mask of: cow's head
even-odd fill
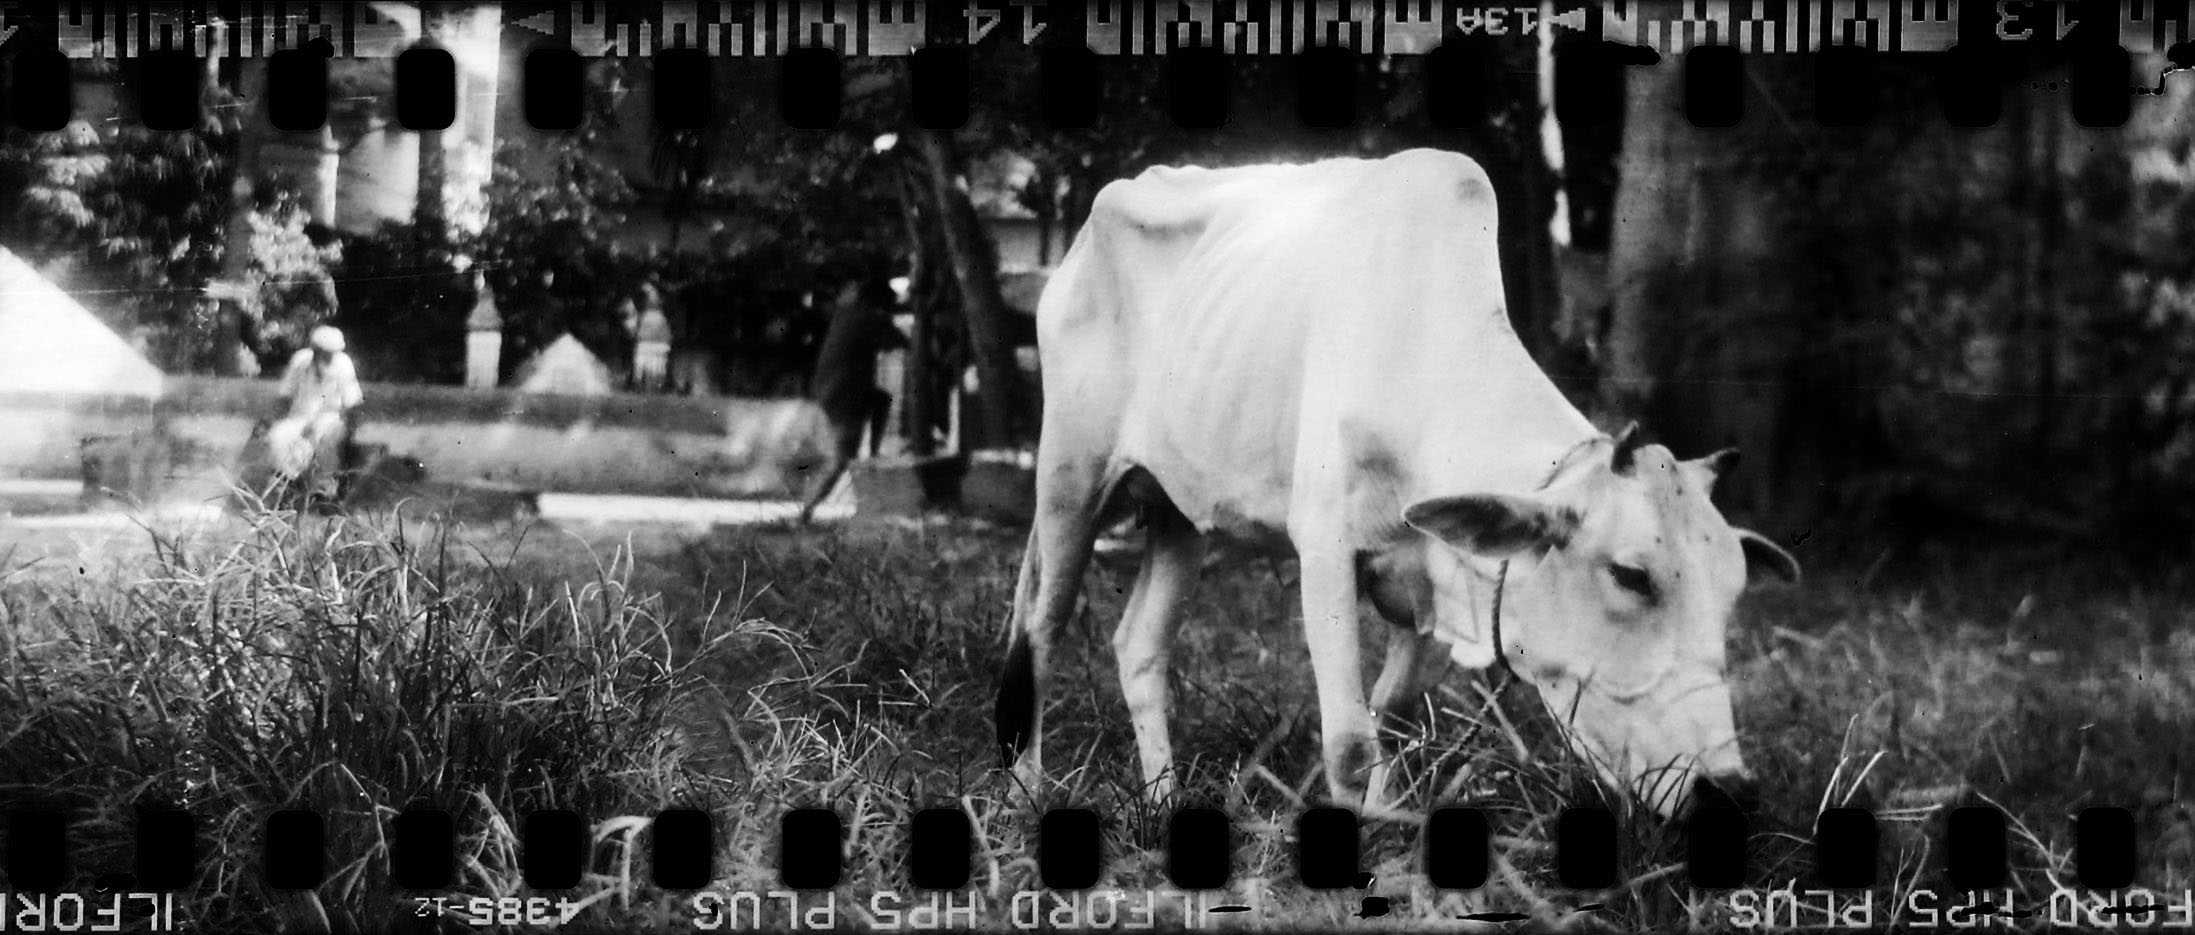
[[[1616,785],[1639,788],[1647,803],[1670,816],[1703,779],[1714,789],[1743,797],[1751,783],[1739,747],[1725,671],[1725,630],[1741,590],[1765,577],[1794,582],[1800,573],[1793,557],[1756,533],[1730,526],[1708,497],[1718,476],[1734,466],[1737,453],[1728,450],[1693,461],[1678,461],[1662,446],[1640,444],[1633,428],[1561,466],[1549,486],[1530,496],[1486,494],[1429,499],[1406,508],[1406,521],[1441,540],[1426,564],[1437,602],[1453,606],[1471,593],[1469,557],[1510,562],[1502,595],[1501,647],[1515,671],[1536,686],[1557,718],[1571,726],[1570,741]]]

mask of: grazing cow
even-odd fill
[[[1745,779],[1724,672],[1726,623],[1752,572],[1796,580],[1796,561],[1758,534],[1729,526],[1708,497],[1735,452],[1679,463],[1664,448],[1600,434],[1535,366],[1508,323],[1497,256],[1495,196],[1482,169],[1462,155],[1417,149],[1387,158],[1224,169],[1160,168],[1106,187],[1039,304],[1044,401],[1036,514],[1019,576],[996,715],[1002,754],[1032,790],[1039,779],[1042,708],[1055,634],[1071,613],[1097,531],[1132,506],[1143,515],[1149,544],[1113,643],[1148,794],[1163,802],[1173,790],[1167,673],[1171,643],[1200,569],[1205,533],[1221,531],[1291,546],[1300,560],[1301,604],[1320,709],[1325,775],[1338,802],[1379,801],[1386,791],[1373,710],[1405,710],[1454,662],[1485,668],[1501,653],[1571,728],[1571,740],[1619,788],[1646,780],[1648,801],[1667,816],[1697,783],[1743,786]],[[1398,625],[1369,706],[1361,683],[1357,622],[1361,597]]]

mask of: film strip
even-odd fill
[[[2158,91],[2136,82],[2130,54],[2163,55],[2171,68],[2195,65],[2185,5],[2168,0],[2081,4],[2051,0],[1868,2],[1833,0],[1564,3],[1545,8],[1420,0],[1207,3],[1041,2],[942,4],[919,0],[620,4],[578,1],[512,11],[513,38],[538,37],[524,60],[526,115],[535,128],[559,132],[579,125],[576,90],[588,59],[656,58],[669,86],[688,87],[710,57],[763,57],[783,60],[783,115],[796,127],[826,126],[838,110],[837,57],[911,57],[911,108],[919,121],[965,114],[969,53],[1007,42],[1046,49],[1039,87],[1054,125],[1071,128],[1094,116],[1100,95],[1093,56],[1174,55],[1182,68],[1167,79],[1171,117],[1186,127],[1208,125],[1223,109],[1225,56],[1300,56],[1307,122],[1324,127],[1347,115],[1332,112],[1367,57],[1460,54],[1461,39],[1563,43],[1568,57],[1638,64],[1683,55],[1687,72],[1687,114],[1700,126],[1729,126],[1741,106],[1739,54],[1816,54],[1820,119],[1830,126],[1848,125],[1868,90],[1867,54],[1948,54],[1946,118],[1963,127],[1994,123],[1993,83],[1956,79],[1991,71],[1997,46],[2064,46],[2072,51],[2071,104],[2085,126],[2121,126],[2131,96]],[[267,61],[275,90],[266,118],[288,132],[316,128],[324,115],[316,93],[329,59],[397,59],[399,123],[428,131],[453,114],[457,71],[446,50],[418,45],[418,27],[351,4],[230,5],[65,3],[42,15],[38,4],[14,7],[0,34],[13,50],[12,119],[27,130],[54,131],[69,119],[69,60],[135,59],[144,71],[137,115],[151,128],[187,127],[196,121],[198,64],[211,54]],[[1449,125],[1474,119],[1438,102],[1442,97],[1475,98],[1469,69],[1428,69],[1428,116]],[[705,99],[668,96],[655,117],[675,127],[699,126],[709,119]]]
[[[1541,29],[1645,46],[1667,56],[1702,45],[1730,45],[1748,52],[1811,52],[1832,44],[1882,52],[1940,52],[1959,44],[1967,21],[1957,0],[1870,4],[1861,0],[1630,2],[1536,6],[1397,0],[1370,3],[1166,4],[1103,0],[949,4],[920,0],[693,2],[682,0],[640,5],[576,1],[518,5],[509,25],[587,56],[647,57],[680,47],[722,56],[778,56],[795,47],[825,47],[844,55],[899,56],[939,45],[981,44],[996,35],[1029,44],[1070,33],[1098,54],[1157,54],[1183,47],[1216,46],[1238,55],[1298,53],[1308,46],[1337,45],[1359,54],[1421,54],[1458,35],[1529,36]],[[63,3],[47,14],[37,4],[19,5],[9,32],[45,22],[60,51],[71,57],[127,57],[157,51],[261,56],[327,39],[331,56],[393,58],[417,42],[416,27],[382,11],[345,4],[304,2],[274,6],[145,2],[105,4]],[[2170,2],[2101,5],[2011,0],[1980,4],[1989,34],[2004,40],[2056,39],[2085,21],[2095,33],[2089,41],[2122,43],[2139,52],[2161,54],[2187,38],[2186,12]]]
[[[660,812],[648,822],[654,885],[694,895],[699,928],[765,929],[764,901],[779,900],[789,926],[798,906],[829,920],[839,913],[834,892],[844,880],[845,816],[828,808],[799,808],[782,813],[771,852],[778,889],[740,893],[710,891],[718,860],[716,819],[702,809],[682,808]],[[67,819],[59,810],[21,810],[9,815],[7,867],[16,898],[44,924],[149,919],[157,928],[174,926],[174,896],[200,873],[197,818],[179,809],[147,809],[136,819],[134,871],[100,878],[98,900],[55,901],[71,872]],[[453,914],[476,926],[570,922],[573,901],[549,895],[578,888],[589,863],[589,822],[569,810],[528,813],[518,836],[525,885],[543,895],[522,898],[440,897],[457,879],[455,821],[447,810],[412,806],[388,820],[387,877],[374,883],[405,894],[423,911]],[[1090,896],[1045,909],[1057,928],[1108,928],[1142,914],[1145,928],[1158,922],[1154,895],[1095,892],[1108,875],[1102,816],[1087,807],[1043,811],[1035,840],[1039,877],[1045,889]],[[975,925],[981,893],[967,892],[974,867],[976,830],[962,809],[927,807],[907,819],[903,893],[876,902],[928,907],[938,925]],[[1172,812],[1163,837],[1164,875],[1174,888],[1176,920],[1197,928],[1196,912],[1220,915],[1251,910],[1209,898],[1229,890],[1238,831],[1220,809],[1195,807]],[[1990,902],[2009,877],[2007,818],[1993,807],[1961,807],[1945,823],[1945,875],[1969,900],[1941,907],[1948,923],[2040,917],[2046,910]],[[1876,820],[1866,809],[1840,807],[1822,811],[1813,836],[1819,886],[1805,891],[1830,911],[1831,927],[1870,927],[1880,916],[1867,891],[1879,883]],[[1373,891],[1376,880],[1365,868],[1359,817],[1348,809],[1318,806],[1296,816],[1292,861],[1297,881],[1308,889]],[[1480,808],[1446,807],[1431,812],[1416,847],[1427,884],[1439,890],[1472,890],[1489,885],[1494,825]],[[1556,825],[1554,874],[1564,889],[1605,891],[1618,884],[1619,822],[1606,807],[1564,809]],[[309,891],[329,883],[332,869],[324,818],[311,810],[282,810],[266,817],[262,836],[265,879],[276,890]],[[2134,885],[2136,828],[2130,811],[2097,806],[2081,811],[2075,822],[2075,875],[2080,888],[2120,891]],[[1699,890],[1736,890],[1746,879],[1747,817],[1736,809],[1704,808],[1689,818],[1685,876]],[[2150,892],[2143,901],[2088,905],[2058,893],[2047,910],[2056,925],[2104,924],[2119,916],[2165,927],[2189,922],[2190,903]],[[1487,912],[1464,921],[1505,922],[1531,919]],[[1362,915],[1377,917],[1381,896],[1362,896]],[[1755,906],[1765,927],[1776,908],[1765,901]]]
[[[1747,71],[1758,57],[1807,57],[1807,117],[1823,128],[1853,129],[1882,118],[1884,85],[1911,79],[1914,60],[1935,79],[1942,121],[1959,128],[1996,127],[2028,72],[2048,69],[2075,123],[2100,132],[2171,120],[2172,89],[2195,65],[2187,0],[1614,0],[1531,4],[1437,0],[970,0],[894,0],[505,4],[488,41],[514,67],[483,79],[463,30],[479,4],[243,3],[0,4],[7,122],[27,134],[104,133],[93,119],[186,133],[212,119],[220,61],[260,70],[264,109],[246,116],[289,134],[318,132],[330,123],[332,68],[386,68],[395,127],[459,136],[506,104],[543,140],[590,126],[591,75],[613,62],[647,72],[651,128],[687,132],[722,126],[739,102],[723,96],[719,60],[741,60],[782,126],[822,135],[849,124],[855,63],[897,60],[905,128],[953,132],[1009,100],[1054,132],[1094,132],[1125,99],[1186,130],[1219,131],[1244,118],[1243,99],[1288,101],[1301,128],[1347,132],[1380,118],[1454,131],[1488,125],[1521,83],[1544,84],[1545,110],[1577,128],[1615,127],[1624,111],[1623,74],[1682,70],[1681,109],[1691,128],[1731,129],[1784,101]],[[499,803],[489,824],[451,802],[367,808],[372,834],[330,829],[361,817],[323,806],[213,816],[155,803],[136,811],[124,853],[106,825],[96,862],[80,849],[82,810],[44,804],[7,813],[3,931],[181,930],[207,877],[214,823],[249,820],[247,867],[270,903],[365,887],[395,909],[333,921],[296,908],[269,913],[281,930],[367,930],[400,917],[515,930],[625,930],[630,921],[602,922],[602,878],[673,905],[665,917],[699,930],[1227,928],[1293,930],[1396,924],[1441,931],[1500,931],[1579,923],[1666,880],[1717,906],[1711,929],[1925,928],[2195,929],[2195,882],[2141,877],[2149,850],[2186,849],[2183,829],[2143,826],[2162,806],[2083,805],[2046,835],[2072,844],[2050,855],[2052,891],[2011,888],[2032,829],[1973,794],[1902,810],[1820,807],[1808,827],[1775,832],[1803,842],[1805,872],[1760,888],[1763,830],[1749,808],[1700,806],[1667,825],[1673,838],[1639,839],[1650,817],[1629,808],[1563,804],[1518,830],[1496,808],[1451,795],[1401,826],[1302,799],[1282,819],[1202,806],[1151,814],[1091,805],[983,813],[945,796],[887,818],[819,792],[809,807],[676,806],[640,816]],[[1885,867],[1890,821],[1909,822],[1926,813],[1925,841]],[[1029,54],[1028,87],[984,88],[990,60]],[[105,114],[84,107],[93,72],[110,66],[128,74]],[[1551,74],[1501,74],[1500,49],[1535,48]],[[482,839],[501,842],[505,888],[481,886]],[[1666,905],[1659,916],[1627,910],[1606,928],[1646,928],[1684,916]],[[1244,95],[1248,69],[1291,81],[1285,95]],[[1540,854],[1544,879],[1522,881],[1513,854]],[[1533,892],[1532,904],[1454,898],[1496,891]],[[1409,91],[1408,107],[1368,100],[1374,87]],[[1648,854],[1663,865],[1645,884],[1628,869]],[[623,848],[620,868],[606,871],[600,854],[614,837]],[[1901,887],[1891,903],[1882,887],[1925,876],[1941,888]],[[1000,863],[1028,862],[1016,890]],[[1407,59],[1408,81],[1380,80]]]

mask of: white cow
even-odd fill
[[[1696,781],[1745,784],[1725,673],[1724,628],[1752,570],[1795,581],[1796,561],[1760,535],[1727,525],[1708,495],[1735,452],[1679,463],[1664,449],[1598,433],[1531,361],[1508,323],[1497,253],[1495,197],[1483,170],[1463,155],[1416,149],[1386,158],[1225,169],[1159,168],[1107,186],[1041,299],[1038,324],[1046,406],[1037,464],[1037,510],[1014,598],[1009,648],[996,711],[1001,750],[1029,789],[1039,783],[1042,710],[1054,637],[1072,611],[1097,531],[1128,505],[1140,508],[1149,536],[1141,570],[1113,641],[1148,794],[1163,802],[1173,789],[1167,673],[1171,643],[1199,571],[1207,531],[1269,539],[1281,533],[1300,559],[1302,610],[1320,707],[1325,772],[1337,801],[1377,803],[1386,791],[1373,710],[1404,709],[1454,662],[1480,668],[1495,662],[1497,635],[1511,664],[1573,728],[1572,741],[1619,788],[1644,783],[1648,802],[1669,815]],[[1359,677],[1359,598],[1399,624],[1369,706]]]

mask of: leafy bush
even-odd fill
[[[57,133],[29,134],[9,129],[0,156],[11,168],[14,202],[0,207],[0,215],[14,215],[3,230],[9,247],[37,262],[73,257],[78,273],[66,277],[83,302],[120,332],[142,325],[159,364],[171,370],[215,367],[225,350],[223,322],[203,307],[197,291],[220,267],[235,141],[210,120],[207,124],[187,132],[158,132],[125,120],[104,138],[82,123]]]
[[[141,329],[158,365],[177,371],[225,371],[236,326],[200,290],[220,272],[230,205],[228,194],[234,171],[235,128],[211,122],[188,132],[155,132],[125,121],[104,138],[82,123],[57,133],[31,134],[10,129],[0,144],[0,217],[0,242],[38,262],[55,263],[66,286],[116,331],[126,334]],[[340,247],[307,234],[308,218],[287,180],[270,176],[257,180],[258,201],[249,217],[252,289],[244,298],[266,357],[279,359],[302,342],[303,333],[336,311],[329,269],[341,259]]]
[[[326,234],[318,239],[308,234],[309,215],[297,201],[296,190],[279,179],[260,187],[265,196],[246,220],[250,227],[250,276],[256,284],[257,338],[270,364],[286,361],[288,352],[304,346],[309,329],[334,317],[338,310],[338,295],[331,272],[342,264],[342,244]]]

